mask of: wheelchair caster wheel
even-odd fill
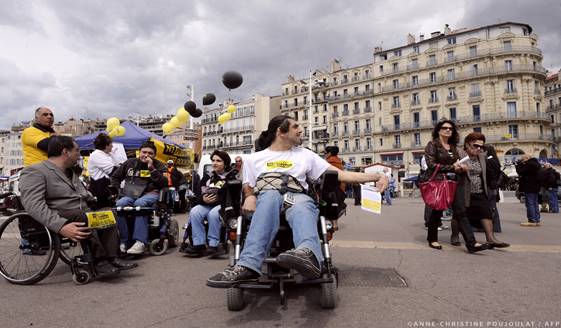
[[[327,309],[335,309],[337,302],[337,292],[336,294],[337,286],[337,275],[333,274],[331,276],[334,281],[321,284],[321,289],[320,304],[322,308]]]
[[[91,279],[91,273],[85,270],[79,269],[73,274],[72,278],[73,282],[78,285],[82,285],[87,284]]]
[[[227,306],[229,311],[242,311],[245,306],[244,300],[243,297],[243,289],[233,287],[228,289],[227,290]]]
[[[159,256],[163,254],[167,251],[168,247],[168,242],[169,241],[165,240],[156,239],[151,241],[148,248],[149,248],[149,252],[150,254],[155,256]]]

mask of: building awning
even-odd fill
[[[380,156],[397,155],[401,155],[405,152],[402,151],[401,152],[397,152],[385,153],[380,153]]]

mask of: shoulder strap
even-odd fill
[[[434,179],[440,168],[440,164],[437,164],[435,170],[429,180],[430,181]]]

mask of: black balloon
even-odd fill
[[[187,112],[191,113],[191,112],[196,110],[196,106],[195,102],[191,101],[187,101],[184,105],[184,108]]]
[[[216,98],[215,95],[211,93],[207,93],[203,98],[203,105],[210,105],[215,102]]]
[[[190,114],[192,117],[197,118],[201,116],[202,114],[202,110],[197,108],[198,109],[196,109],[191,113],[190,111]]]
[[[241,74],[239,72],[233,71],[229,71],[225,73],[224,72],[222,79],[224,85],[229,89],[235,89],[239,87],[243,82],[243,78]]]

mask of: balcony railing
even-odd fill
[[[448,95],[447,97],[447,101],[452,101],[457,100],[457,98],[456,94],[452,94],[454,95]]]
[[[561,93],[561,87],[559,88],[554,88],[550,90],[546,90],[545,93],[546,96],[552,94],[559,93],[557,92]]]
[[[517,89],[515,88],[505,88],[505,94],[517,94]]]
[[[402,147],[401,143],[393,143],[392,146],[392,148],[397,149],[403,148]]]
[[[364,113],[368,113],[372,112],[372,107],[365,107],[364,109]]]
[[[421,104],[420,100],[419,99],[415,99],[417,100],[413,100],[411,103],[411,106],[417,106]]]
[[[358,108],[354,108],[353,110],[353,114],[360,114],[360,109]]]
[[[393,109],[400,108],[401,107],[399,103],[395,104],[397,103],[393,103],[391,107]]]
[[[474,92],[470,92],[469,95],[470,98],[477,97],[481,97],[481,91],[472,91]]]
[[[438,98],[439,97],[433,97],[429,99],[429,103],[437,103],[439,101]]]
[[[333,112],[332,114],[332,118],[337,118],[339,116],[338,112]]]

